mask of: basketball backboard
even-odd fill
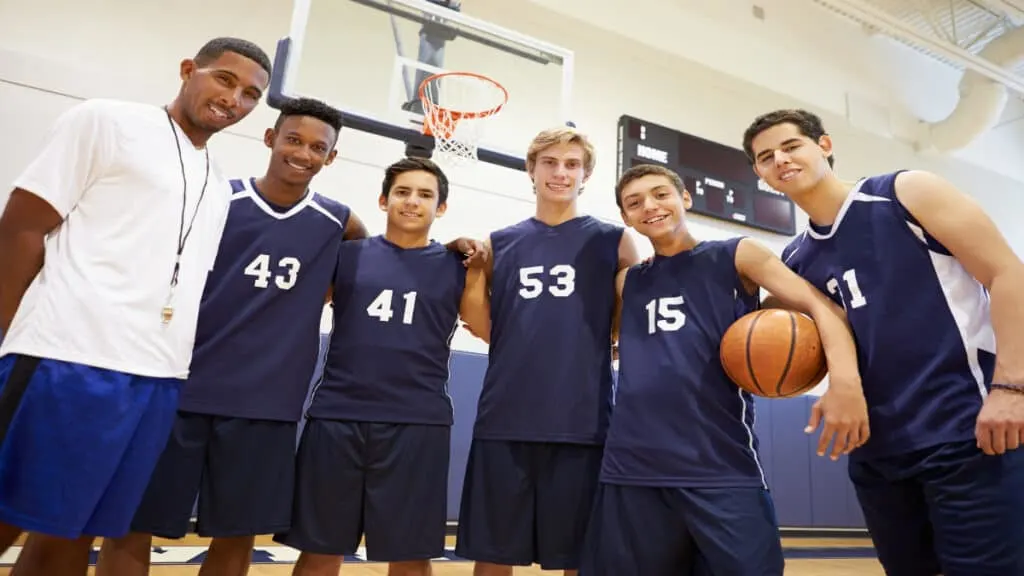
[[[423,136],[423,108],[419,98],[419,83],[430,75],[443,72],[467,72],[491,78],[506,89],[509,97],[501,112],[485,124],[477,156],[484,162],[523,171],[523,156],[527,144],[540,130],[572,122],[569,110],[573,70],[573,52],[470,14],[473,0],[466,0],[452,8],[443,0],[294,0],[289,34],[278,43],[269,101],[272,108],[286,97],[306,96],[323,100],[345,112],[346,127],[406,142],[408,152],[427,156],[434,147],[433,137]],[[493,106],[493,100],[481,99],[480,110]]]

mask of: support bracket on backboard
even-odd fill
[[[445,56],[446,71],[466,70],[487,76],[493,75],[506,86],[514,99],[517,91],[502,80],[506,76],[525,81],[524,97],[506,108],[498,122],[504,123],[492,142],[482,141],[477,149],[477,159],[482,162],[519,171],[526,170],[524,157],[503,150],[505,142],[521,142],[539,129],[558,123],[571,125],[568,114],[573,72],[574,55],[572,51],[476,17],[424,0],[320,0],[315,18],[311,19],[312,0],[294,0],[289,33],[277,43],[267,100],[270,107],[279,108],[287,99],[305,96],[318,97],[316,91],[306,94],[298,87],[299,65],[308,32],[316,53],[322,53],[324,42],[336,43],[338,31],[322,24],[329,14],[353,25],[349,42],[335,53],[351,59],[332,64],[353,68],[353,82],[329,88],[335,95],[324,99],[341,112],[345,127],[406,143],[406,155],[432,157],[436,139],[423,133],[420,117],[406,110],[409,98],[396,103],[392,87],[374,87],[367,78],[394,77],[368,71],[356,72],[366,59],[366,49],[379,50],[379,35],[367,32],[375,25],[390,19],[396,45],[400,36],[415,34],[416,23],[425,27],[419,32],[422,43],[428,27],[440,28],[456,40],[455,49]],[[537,94],[552,95],[549,108],[540,100]],[[425,60],[413,68],[428,72],[431,67]],[[493,51],[493,59],[478,56]],[[544,86],[543,90],[528,94],[537,86]],[[380,93],[382,97],[375,101],[371,95]],[[505,74],[515,65],[515,74]],[[398,60],[404,59],[399,47]],[[311,86],[321,79],[311,79]],[[323,40],[328,33],[332,40]]]
[[[396,125],[370,117],[348,112],[340,108],[345,127],[405,142],[407,155],[412,156],[429,158],[435,146],[434,138],[414,129]],[[269,107],[277,109],[288,99],[296,96],[285,92],[285,75],[289,60],[289,53],[291,49],[291,39],[286,37],[278,41],[267,99]],[[480,161],[515,170],[526,171],[525,159],[500,151],[483,148],[479,148],[476,155]]]

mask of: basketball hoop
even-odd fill
[[[419,96],[424,108],[423,134],[434,136],[435,142],[435,152],[442,160],[454,163],[477,160],[477,148],[483,134],[483,125],[490,119],[497,115],[508,100],[508,92],[500,83],[484,75],[467,72],[446,72],[427,77],[419,86]]]

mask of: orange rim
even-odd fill
[[[445,72],[432,75],[423,80],[419,86],[418,93],[420,100],[424,107],[423,135],[433,136],[430,126],[430,120],[445,116],[451,119],[450,128],[439,135],[447,139],[451,138],[456,125],[463,119],[481,119],[497,114],[508,100],[508,91],[502,84],[487,76],[471,72]],[[447,108],[432,102],[426,93],[426,87],[432,83],[442,78],[455,76],[473,78],[497,87],[502,92],[501,102],[495,106],[487,109],[475,111],[463,111]]]

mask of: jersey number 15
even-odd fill
[[[657,331],[672,332],[680,330],[686,324],[686,314],[678,308],[684,304],[684,297],[680,295],[672,297],[664,297],[650,300],[645,306],[648,316],[648,334],[654,335]]]

